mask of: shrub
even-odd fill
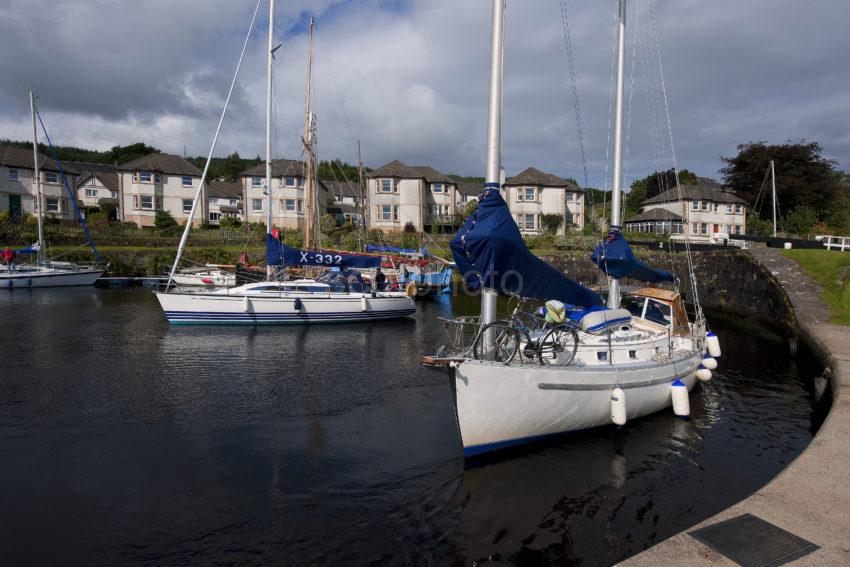
[[[545,232],[549,234],[555,234],[561,226],[563,222],[563,217],[558,214],[554,214],[550,213],[541,215],[540,220]]]
[[[237,229],[241,227],[242,223],[237,217],[233,216],[225,216],[220,219],[219,224],[220,228],[227,230]]]
[[[108,198],[102,198],[98,200],[98,206],[101,212],[103,212],[108,220],[117,220],[117,200]]]
[[[416,233],[416,229],[415,225],[411,222],[407,222],[403,228],[403,232],[407,234]]]
[[[813,227],[817,221],[817,216],[815,210],[809,207],[803,206],[794,209],[788,213],[783,221],[782,226],[786,232],[803,237],[808,236],[811,232]]]
[[[163,210],[158,210],[155,214],[154,226],[158,229],[168,229],[177,226],[177,222],[170,212]]]
[[[334,215],[329,214],[325,213],[320,219],[320,230],[323,234],[330,235],[336,231],[338,227],[337,220]]]

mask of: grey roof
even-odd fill
[[[345,197],[359,198],[362,193],[359,183],[349,181],[323,180],[319,183],[324,186],[326,190],[336,196]]]
[[[9,167],[34,170],[33,152],[31,148],[27,149],[4,145],[0,145],[0,164]],[[59,171],[59,169],[54,161],[50,158],[42,154],[39,154],[39,165],[42,170]],[[62,168],[67,174],[78,175],[78,170],[62,162]]]
[[[299,160],[278,159],[271,162],[273,177],[282,177],[286,176],[295,177],[304,177],[304,172],[305,164]],[[263,162],[241,172],[239,176],[246,177],[264,177],[266,174],[266,164]]]
[[[350,203],[337,203],[333,205],[333,206],[339,209],[341,213],[355,214],[359,214],[361,212],[357,206]]]
[[[116,169],[116,164],[111,164],[69,161],[70,162],[63,162],[63,166],[67,164],[69,166],[80,172],[81,175],[94,172],[114,173]]]
[[[411,178],[422,178],[424,177],[420,172],[415,169],[410,167],[398,160],[395,160],[378,168],[369,173],[368,176],[373,178],[386,177]]]
[[[563,187],[575,191],[585,191],[575,184],[553,174],[545,173],[538,170],[532,167],[529,167],[517,175],[506,180],[505,186],[532,185],[550,187]]]
[[[714,180],[706,180],[710,183],[702,183],[707,178],[698,178],[700,182],[695,185],[681,184],[682,200],[702,200],[720,203],[736,203],[746,204],[745,200],[738,197],[733,193],[719,190],[722,186]],[[675,187],[641,202],[641,206],[658,203],[679,202],[679,189]]]
[[[457,190],[461,195],[465,195],[477,197],[483,189],[483,185],[481,183],[473,182],[457,182]]]
[[[236,182],[213,181],[208,184],[207,189],[207,193],[208,197],[224,198],[233,199],[233,198],[242,200],[242,187],[240,183]]]
[[[152,153],[120,165],[115,168],[120,171],[149,171],[170,174],[199,176],[203,173],[185,158],[177,155],[158,153]]]
[[[111,191],[116,192],[118,191],[118,174],[114,167],[110,166],[113,170],[109,172],[98,172],[86,171],[80,174],[77,180],[76,188],[80,188],[92,177],[94,177],[100,181],[102,185]]]
[[[651,221],[682,221],[682,217],[674,212],[659,207],[639,213],[625,220],[624,223]]]
[[[444,174],[429,166],[413,166],[410,168],[417,172],[429,183],[439,183],[456,184],[456,181],[450,178]]]

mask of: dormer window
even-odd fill
[[[432,192],[435,193],[444,193],[446,192],[446,188],[444,184],[440,183],[435,183],[433,184],[432,185]]]

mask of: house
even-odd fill
[[[12,216],[25,212],[36,215],[37,188],[34,182],[34,157],[32,149],[28,149],[2,145],[0,149],[0,210],[9,210]],[[59,168],[53,160],[39,153],[39,161],[44,215],[64,220],[75,219],[73,205],[63,184]],[[63,165],[62,169],[69,185],[73,191],[78,171],[72,167]]]
[[[418,231],[429,231],[442,226],[453,226],[457,224],[456,209],[456,188],[458,183],[430,166],[408,166],[396,159],[368,174],[367,191],[369,203],[369,226],[387,231],[401,231],[409,223]]]
[[[558,215],[563,219],[556,233],[564,235],[569,228],[583,229],[585,220],[584,209],[584,190],[574,183],[552,174],[542,172],[532,167],[529,167],[517,175],[506,180],[503,187],[503,194],[510,210],[514,217],[521,232],[527,234],[541,234],[544,228],[540,218],[544,215]]]
[[[477,201],[479,195],[483,189],[483,183],[471,182],[457,182],[456,195],[456,207],[459,212],[465,214],[465,213],[471,201]]]
[[[242,200],[243,192],[242,184],[237,182],[213,181],[209,183],[206,191],[208,204],[208,221],[210,225],[217,226],[223,217],[232,217],[243,220],[243,204]]]
[[[692,241],[704,241],[708,242],[732,237],[737,234],[744,234],[746,230],[746,213],[747,203],[713,179],[698,176],[696,185],[683,185],[670,189],[641,202],[641,212],[625,220],[624,230],[634,232],[663,233],[670,234],[672,238],[683,239],[688,235]]]
[[[303,228],[305,211],[304,198],[305,163],[297,160],[279,159],[271,162],[272,169],[271,190],[271,213],[273,226],[284,228]],[[266,190],[266,164],[262,163],[245,170],[240,174],[243,197],[243,212],[245,221],[265,223],[267,219],[269,202],[269,194]],[[317,183],[316,192],[319,216],[327,210],[327,190],[321,183]]]
[[[118,205],[118,174],[114,165],[79,162],[68,162],[79,172],[75,188],[78,205],[82,207],[92,207],[98,206],[100,199],[111,199]]]
[[[170,154],[154,153],[136,159],[116,167],[118,179],[119,219],[124,222],[134,222],[140,226],[154,226],[155,212],[161,210],[167,211],[179,221],[188,219],[194,197],[197,190],[202,172],[183,157]],[[193,224],[199,225],[206,216],[206,211],[202,211],[193,218]]]
[[[363,212],[361,208],[364,202],[363,195],[363,191],[359,183],[348,181],[331,181],[325,180],[320,182],[324,187],[327,193],[328,203],[328,212],[335,212],[345,222],[351,222],[356,225],[363,224]],[[334,201],[331,206],[330,200]]]

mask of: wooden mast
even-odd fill
[[[314,127],[311,109],[312,81],[312,54],[314,19],[311,15],[309,30],[307,77],[306,112],[304,142],[306,152],[305,191],[305,235],[304,248],[309,249],[318,247],[318,229],[317,215],[318,211],[314,178]]]

